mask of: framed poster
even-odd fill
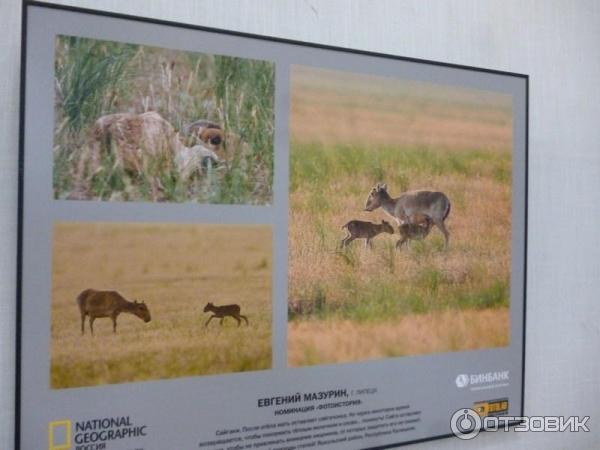
[[[527,76],[330,47],[32,2],[25,7],[22,82],[20,235],[19,240],[17,449],[92,450],[379,448],[451,436],[455,425],[490,414],[522,415],[523,409],[527,211]]]

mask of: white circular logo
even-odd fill
[[[469,376],[466,374],[461,374],[457,376],[455,382],[458,388],[462,388],[466,387],[469,383]]]
[[[460,439],[465,440],[469,440],[474,438],[479,434],[482,424],[481,417],[473,410],[469,408],[465,408],[456,411],[451,418],[450,427],[454,435]]]

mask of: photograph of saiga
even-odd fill
[[[50,387],[56,389],[271,369],[272,364],[272,234],[270,225],[208,225],[128,223],[60,222],[54,224],[53,237],[50,352],[51,356]]]
[[[266,61],[183,51],[71,36],[57,36],[55,43],[55,117],[53,159],[53,190],[55,199],[76,200],[182,202],[269,205],[272,201],[274,113],[274,63]]]
[[[510,341],[511,205],[512,183],[512,96],[495,92],[396,78],[298,66],[291,67],[291,117],[289,223],[288,364],[293,367],[508,346]]]

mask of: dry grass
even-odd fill
[[[54,229],[51,346],[51,388],[61,388],[267,369],[271,367],[271,229],[266,226],[148,225],[95,223],[60,223]],[[80,336],[80,318],[75,299],[79,292],[89,287],[117,290],[127,298],[147,301],[153,320],[147,324],[132,315],[124,314],[119,315],[117,335],[113,335],[111,319],[97,319],[94,325],[96,335],[92,338],[86,321],[86,335]],[[251,326],[237,328],[235,321],[229,317],[221,328],[214,319],[206,329],[203,324],[210,316],[201,310],[208,301],[220,304],[239,303]]]
[[[497,94],[386,79],[379,79],[304,68],[293,71],[289,255],[290,364],[314,364],[339,361],[328,353],[328,344],[314,351],[312,344],[326,341],[327,329],[336,342],[345,334],[375,333],[379,337],[369,340],[375,347],[358,345],[355,338],[346,338],[345,343],[356,348],[351,352],[342,352],[341,360],[358,360],[387,355],[412,354],[507,345],[509,296],[511,224],[511,100]],[[450,198],[452,209],[446,224],[451,236],[449,249],[444,251],[442,234],[435,228],[424,242],[411,243],[411,248],[396,251],[394,246],[399,236],[383,235],[375,238],[373,250],[364,249],[362,241],[355,241],[347,251],[337,248],[345,233],[339,228],[349,220],[356,219],[378,222],[388,218],[382,210],[370,213],[362,211],[369,191],[376,182],[387,182],[392,197],[411,189],[441,190]],[[417,331],[422,320],[439,324],[453,315],[485,321],[499,315],[506,316],[495,329],[497,334],[480,340],[479,323],[466,330],[448,331],[431,340],[421,341]],[[398,345],[397,335],[419,345]],[[394,331],[395,323],[403,323],[402,328]]]
[[[348,320],[319,320],[296,322],[291,323],[288,330],[290,342],[288,350],[288,365],[299,366],[317,364],[350,362],[360,360],[395,357],[503,346],[509,345],[509,311],[506,309],[477,311],[448,311],[418,315],[405,316],[393,321],[389,320],[376,323],[358,323]]]
[[[480,179],[471,181],[454,177],[439,177],[434,181],[436,188],[446,193],[452,202],[452,211],[446,223],[451,235],[451,243],[448,250],[442,252],[443,236],[435,227],[424,242],[412,242],[410,249],[395,250],[394,245],[400,236],[384,234],[374,239],[373,250],[365,249],[362,241],[354,241],[348,251],[338,249],[340,241],[345,234],[340,227],[351,219],[356,219],[379,222],[383,219],[390,220],[382,210],[372,213],[360,211],[371,185],[368,181],[356,178],[345,180],[366,195],[347,195],[331,201],[328,210],[316,215],[311,205],[311,194],[306,192],[294,192],[290,211],[289,256],[290,296],[293,300],[304,297],[303,288],[307,286],[327,285],[334,279],[341,280],[349,276],[357,283],[369,284],[376,280],[386,280],[390,282],[415,285],[425,273],[437,271],[445,281],[437,288],[439,297],[443,297],[446,289],[455,289],[458,285],[470,291],[484,284],[491,284],[496,280],[506,281],[509,273],[510,257],[510,186],[499,186],[490,180]],[[333,288],[326,293],[330,303],[347,301],[347,291]]]
[[[456,88],[396,79],[309,68],[297,66],[292,72],[292,113],[291,130],[295,141],[303,143],[312,142],[316,139],[323,143],[331,145],[360,143],[369,146],[385,145],[400,146],[425,146],[448,149],[476,149],[505,151],[512,140],[511,111],[511,101],[509,96],[484,91]]]

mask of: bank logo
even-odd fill
[[[72,429],[71,424],[71,420],[66,419],[64,420],[54,421],[49,423],[48,428],[48,434],[49,450],[71,450],[71,435]]]
[[[453,434],[460,439],[465,440],[469,440],[475,438],[480,432],[482,424],[482,419],[473,409],[465,408],[456,411],[451,418],[450,425]]]
[[[464,388],[469,386],[471,391],[504,387],[509,386],[510,374],[509,370],[501,370],[502,371],[466,374],[458,374],[455,380],[457,388]]]
[[[455,382],[458,388],[463,388],[469,385],[469,376],[466,374],[459,374],[456,378]]]

